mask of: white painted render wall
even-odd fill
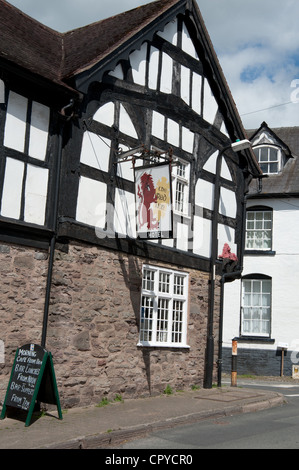
[[[275,339],[274,344],[240,343],[238,347],[243,347],[255,349],[269,349],[276,350],[279,342],[288,343],[290,350],[299,348],[299,200],[294,198],[284,198],[280,199],[259,199],[257,204],[273,208],[273,243],[272,248],[276,255],[245,256],[243,275],[254,273],[263,274],[272,277],[272,319],[271,338]],[[241,282],[239,280],[225,284],[224,314],[223,347],[231,347],[231,339],[239,336],[241,297]],[[256,205],[257,202],[250,201],[248,207]]]

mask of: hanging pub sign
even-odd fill
[[[17,349],[2,411],[0,419],[5,419],[7,407],[17,408],[28,413],[27,416],[25,426],[29,425],[35,407],[38,402],[53,404],[57,405],[59,417],[62,420],[62,416],[53,363],[52,354],[40,346],[35,344],[27,344]]]
[[[137,167],[134,169],[135,173],[135,192],[136,208],[137,230],[137,236],[140,238],[153,239],[172,238],[173,234],[172,221],[172,200],[171,177],[171,167],[169,162],[149,166]]]

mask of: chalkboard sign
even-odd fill
[[[52,404],[56,404],[58,409],[59,417],[62,420],[62,415],[60,405],[53,363],[51,354],[39,345],[30,343],[23,346],[17,350],[11,374],[1,415],[1,419],[5,419],[6,407],[12,407],[28,412],[25,426],[28,426],[36,403],[37,401]]]

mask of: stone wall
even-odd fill
[[[204,362],[206,342],[208,299],[208,274],[195,270],[189,270],[189,288],[188,343],[191,349],[155,348],[138,347],[140,294],[142,271],[142,263],[148,263],[182,271],[181,267],[168,265],[84,244],[70,244],[65,251],[56,250],[53,273],[46,347],[52,353],[61,404],[64,408],[99,403],[104,396],[111,400],[119,393],[124,399],[162,393],[168,384],[173,390],[189,388],[193,385],[202,385],[204,374]],[[47,267],[47,254],[28,248],[24,249],[5,245],[0,251],[1,283],[1,314],[0,319],[1,337],[5,342],[5,366],[1,366],[0,392],[2,397],[5,393],[16,348],[28,342],[40,343],[42,326]]]
[[[44,304],[48,265],[48,253],[30,248],[6,244],[0,244],[0,339],[2,347],[3,356],[0,361],[0,401],[4,400],[6,390],[16,350],[20,346],[32,342],[40,344],[41,338]]]

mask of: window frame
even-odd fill
[[[189,201],[190,179],[190,163],[181,159],[177,159],[172,168],[172,182],[173,204],[173,213],[183,216],[189,216]],[[185,168],[183,172],[181,172],[181,168]]]
[[[272,175],[280,173],[280,172],[282,168],[282,153],[281,148],[278,147],[273,145],[265,144],[263,145],[259,145],[255,147],[253,149],[257,159],[260,167],[264,174]],[[268,150],[267,151],[267,160],[262,160],[261,158],[261,154],[264,149]],[[272,151],[275,150],[276,152],[276,156],[277,156],[276,160],[271,160],[271,151]],[[270,171],[271,167],[272,164],[277,164],[277,171]]]
[[[264,275],[253,274],[242,278],[241,289],[240,333],[241,337],[264,338],[271,338],[272,318],[272,278]],[[268,323],[268,327],[266,331],[262,331],[262,327],[259,327],[259,331],[254,331],[252,327],[254,320],[261,326],[263,321]],[[249,282],[251,283],[250,291],[245,292],[245,283]],[[245,328],[245,321],[251,322],[251,326],[248,332]],[[245,295],[250,295],[251,301],[247,306],[245,300]],[[262,303],[264,302],[263,294],[269,296],[269,302],[266,304]],[[244,318],[246,308],[250,310],[248,318]],[[266,291],[265,282],[270,283],[270,289]],[[259,291],[254,291],[254,284],[260,286]],[[259,296],[259,302],[255,301],[253,296]],[[258,318],[254,318],[254,315],[258,315]],[[258,312],[254,312],[254,310],[258,310]],[[265,312],[266,308],[268,313]]]
[[[189,295],[189,274],[185,272],[174,270],[167,268],[145,264],[143,265],[140,307],[140,318],[139,339],[138,346],[162,347],[181,348],[190,348],[187,344],[188,299]]]
[[[270,207],[258,206],[255,206],[247,208],[246,213],[245,243],[245,250],[252,252],[252,251],[261,253],[264,252],[271,252],[273,248],[273,209]],[[270,232],[270,247],[258,246],[259,237],[257,237],[258,232],[262,234],[261,241],[263,245],[267,239],[264,235],[265,232]],[[263,215],[262,219],[258,220],[256,216],[257,213],[262,213]],[[254,214],[254,219],[249,221],[248,217],[249,213]],[[265,219],[265,213],[271,214],[271,220]],[[262,222],[262,228],[256,228],[257,222]],[[254,222],[254,228],[249,228],[248,226],[250,222]],[[251,240],[255,245],[249,248],[248,244]],[[267,222],[271,222],[271,227],[264,227]],[[251,238],[248,237],[249,232],[253,232],[253,237]]]

